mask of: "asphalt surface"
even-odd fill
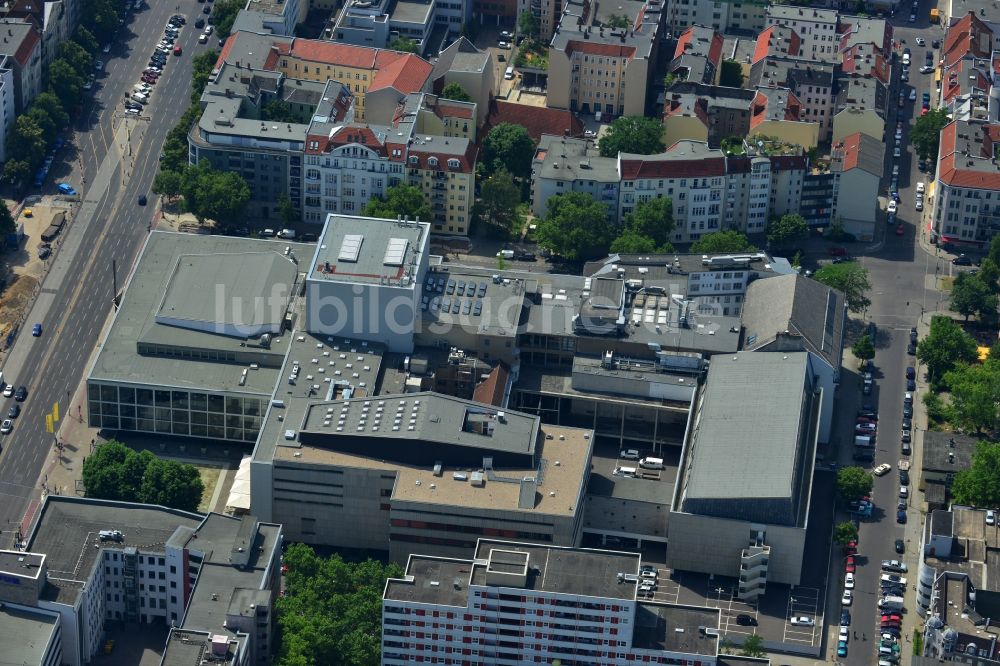
[[[859,638],[850,642],[848,656],[837,661],[847,665],[866,666],[875,662],[879,617],[876,604],[881,595],[879,585],[881,560],[904,559],[909,565],[908,580],[915,576],[917,543],[907,539],[905,557],[895,553],[895,539],[905,538],[904,527],[895,521],[900,482],[897,466],[901,456],[901,426],[906,366],[916,365],[916,359],[906,353],[911,327],[916,325],[922,313],[935,310],[942,295],[933,288],[936,270],[947,276],[953,268],[950,262],[927,253],[918,243],[921,215],[914,207],[917,182],[933,180],[933,175],[918,172],[917,158],[908,143],[909,129],[920,112],[922,92],[930,92],[934,100],[934,74],[919,74],[919,70],[934,39],[943,39],[943,28],[928,23],[929,6],[926,0],[920,3],[917,23],[908,23],[909,4],[902,5],[899,14],[893,19],[895,40],[911,50],[911,75],[908,83],[899,82],[899,64],[894,71],[894,86],[889,98],[892,115],[887,127],[887,175],[895,162],[900,164],[898,220],[904,223],[904,236],[895,235],[894,228],[886,227],[882,250],[859,260],[869,271],[873,288],[870,296],[872,303],[864,318],[877,324],[875,390],[871,397],[861,395],[859,380],[856,401],[849,394],[841,396],[841,413],[838,423],[842,464],[851,464],[854,415],[864,402],[877,401],[879,416],[876,458],[872,466],[889,462],[893,469],[883,476],[874,478],[873,498],[876,508],[872,519],[860,523],[855,593],[851,609],[853,631]],[[892,157],[896,119],[904,119],[903,153],[899,161]],[[908,521],[921,520],[913,495],[918,474],[911,469]],[[839,600],[844,570],[842,556],[839,561],[840,586],[830,596]],[[899,89],[907,93],[907,102],[901,110],[897,105]],[[902,655],[909,655],[912,646],[901,636]],[[908,101],[911,87],[916,89],[917,102]],[[916,44],[917,35],[927,40],[924,47]],[[844,373],[856,372],[856,368],[844,368]],[[849,339],[853,342],[858,331],[851,332]],[[863,633],[868,641],[860,641]]]
[[[163,140],[189,104],[191,57],[219,42],[199,46],[194,22],[204,5],[185,0],[178,11],[168,3],[148,3],[138,12],[130,12],[109,54],[99,54],[106,65],[94,88],[83,101],[83,112],[76,122],[72,139],[57,159],[56,175],[39,194],[53,194],[56,182],[68,182],[82,194],[72,222],[26,321],[27,328],[39,321],[44,326],[43,337],[33,338],[28,330],[22,331],[3,367],[6,381],[27,386],[29,393],[12,434],[5,436],[0,461],[0,545],[7,548],[30,505],[41,496],[36,484],[44,467],[53,460],[54,435],[45,431],[45,418],[55,402],[68,406],[70,396],[76,390],[112,308],[112,263],[117,265],[117,283],[120,290],[153,221],[155,197],[144,207],[137,206],[138,195],[148,193],[156,173]],[[125,118],[122,98],[137,83],[169,17],[176,12],[189,18],[178,39],[184,55],[170,57],[141,118]],[[5,414],[13,399],[2,399],[0,406]]]

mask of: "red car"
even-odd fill
[[[142,81],[151,85],[155,85],[157,80],[155,77],[145,76],[144,75],[141,79]]]
[[[856,424],[866,423],[874,425],[877,425],[877,421],[873,418],[869,417],[857,417]]]
[[[848,544],[844,546],[844,551],[845,555],[856,555],[858,551],[857,546],[857,542],[852,540]]]
[[[881,616],[881,621],[884,622],[890,621],[901,622],[901,615],[897,614],[886,614]]]
[[[856,573],[856,568],[854,556],[847,556],[845,564],[845,573]]]
[[[902,236],[905,232],[904,225],[901,223],[896,226],[895,232],[897,236]]]
[[[173,55],[178,56],[182,55],[182,48],[180,45],[176,45],[173,50]]]

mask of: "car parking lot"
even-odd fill
[[[786,619],[783,637],[783,642],[795,644],[800,643],[815,645],[822,637],[822,617],[820,611],[821,596],[816,588],[796,587],[788,596]],[[811,618],[812,626],[803,626],[792,623],[792,618],[802,617]]]
[[[735,595],[736,591],[735,586],[724,586],[720,585],[710,592],[706,599],[707,606],[721,609],[720,630],[725,634],[737,634],[750,635],[756,633],[759,625],[758,616],[758,609],[756,603],[742,601]]]

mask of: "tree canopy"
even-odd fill
[[[958,274],[953,283],[950,304],[951,309],[964,316],[968,320],[970,316],[977,314],[980,318],[987,319],[995,317],[998,305],[998,296],[978,274],[972,275],[963,272]]]
[[[529,10],[523,10],[518,18],[518,31],[530,37],[536,36],[539,32],[540,26],[538,18]]]
[[[101,44],[109,43],[113,39],[120,24],[120,20],[124,15],[124,6],[122,2],[114,0],[86,0],[80,13],[83,26]]]
[[[486,136],[483,142],[483,155],[484,167],[489,175],[504,167],[514,177],[524,179],[530,177],[532,160],[534,155],[535,144],[525,127],[512,123],[504,122],[493,127]]]
[[[625,229],[619,236],[612,241],[610,248],[610,253],[623,254],[660,253],[660,248],[653,239],[630,229]]]
[[[244,215],[251,196],[249,185],[238,173],[230,171],[217,171],[211,168],[206,160],[194,165],[185,165],[180,172],[181,176],[180,192],[183,196],[187,210],[196,216],[199,221],[212,220],[225,224],[237,222]]]
[[[995,358],[988,358],[983,364],[959,364],[944,374],[944,383],[948,388],[950,401],[947,411],[950,422],[968,432],[996,432],[1000,423],[1000,413],[997,408],[1000,403],[1000,361]]]
[[[858,359],[862,361],[873,359],[875,356],[876,351],[872,340],[868,334],[864,334],[858,339],[852,347],[852,354]]]
[[[795,241],[808,236],[808,224],[803,216],[796,214],[787,214],[769,221],[767,229],[767,238],[770,245],[776,248],[782,248]]]
[[[294,542],[286,550],[283,561],[288,569],[285,575],[285,595],[278,599],[276,605],[280,637],[279,666],[378,666],[380,661],[382,594],[387,578],[401,578],[404,572],[396,563],[385,565],[373,559],[358,563],[346,563],[337,553],[325,559],[306,545]]]
[[[212,12],[212,16],[213,22],[216,27],[216,31],[220,38],[225,38],[229,36],[238,13],[246,4],[241,0],[216,0]]]
[[[834,533],[834,542],[839,545],[843,546],[852,541],[856,541],[858,537],[858,530],[856,525],[850,521],[845,521],[836,525]]]
[[[742,87],[743,80],[742,67],[738,61],[726,59],[721,62],[720,73],[719,86],[738,88]]]
[[[521,202],[520,189],[515,183],[510,173],[505,169],[501,168],[486,178],[481,183],[481,193],[475,208],[479,220],[503,236],[507,236],[514,231],[520,220],[518,209]]]
[[[57,58],[49,65],[49,90],[55,94],[64,108],[72,108],[78,103],[85,79],[73,65],[61,58]]]
[[[419,50],[417,42],[409,38],[402,36],[398,36],[389,43],[388,48],[397,51],[418,54]]]
[[[262,119],[268,121],[283,123],[299,123],[299,118],[292,106],[286,100],[275,98],[264,105],[261,110]]]
[[[590,194],[579,192],[568,192],[550,198],[547,203],[547,215],[539,221],[536,236],[540,245],[569,260],[590,260],[605,255],[611,243],[614,233],[607,219],[607,209],[605,205],[594,200]]]
[[[821,267],[814,275],[814,279],[843,293],[849,310],[856,313],[864,311],[870,306],[871,302],[867,295],[871,288],[868,270],[853,260],[836,264],[828,264]]]
[[[193,56],[192,61],[191,100],[191,104],[200,104],[201,95],[210,78],[218,58],[219,52],[213,48]]]
[[[458,82],[453,82],[446,85],[443,89],[440,96],[441,98],[465,102],[471,102],[472,98],[464,88]]]
[[[944,375],[958,363],[972,363],[978,359],[977,342],[949,317],[938,315],[932,318],[929,332],[917,345],[917,358],[927,366],[928,376],[931,382],[937,382],[943,379]]]
[[[63,106],[58,97],[51,92],[47,91],[39,94],[30,106],[42,109],[56,124],[59,129],[66,127],[70,121],[69,115]]]
[[[639,116],[623,116],[614,120],[604,132],[598,142],[600,154],[606,157],[617,157],[620,152],[646,155],[660,153],[665,150],[663,139],[663,126],[658,119]]]
[[[197,511],[205,488],[195,466],[158,458],[147,450],[138,452],[117,441],[112,440],[94,449],[93,453],[84,460],[82,477],[87,497],[121,501],[155,504],[188,511]]]
[[[38,124],[32,117],[26,114],[22,114],[15,121],[7,141],[7,150],[13,160],[24,160],[29,166],[29,173],[40,166],[45,156],[47,144],[43,129]]]
[[[362,213],[364,216],[391,219],[395,219],[399,216],[407,216],[411,219],[431,220],[432,215],[431,208],[427,203],[421,190],[417,186],[401,183],[387,188],[385,198],[373,197],[366,206]]]
[[[994,508],[1000,505],[1000,443],[981,441],[977,446],[970,468],[956,472],[951,490],[955,503],[983,508]]]
[[[919,158],[927,160],[937,158],[941,130],[950,122],[946,109],[940,108],[931,110],[916,119],[913,124],[909,134],[910,143],[914,148]]]
[[[623,14],[609,14],[605,23],[609,28],[618,29],[625,29],[629,28],[631,24],[628,17]]]
[[[657,196],[638,203],[633,210],[625,217],[625,225],[627,229],[653,240],[655,244],[660,245],[668,242],[675,225],[672,201],[669,197]]]
[[[0,236],[12,233],[16,230],[16,223],[5,201],[0,200]]]
[[[736,230],[728,230],[705,234],[691,245],[689,252],[699,254],[712,254],[755,251],[756,247],[752,245],[746,235]]]
[[[855,466],[841,467],[837,472],[836,489],[838,497],[845,502],[856,501],[870,494],[873,486],[873,478],[864,468]]]

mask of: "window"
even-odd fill
[[[427,162],[428,166],[435,167],[437,167],[439,162],[437,157],[431,156],[432,157],[428,157]]]

